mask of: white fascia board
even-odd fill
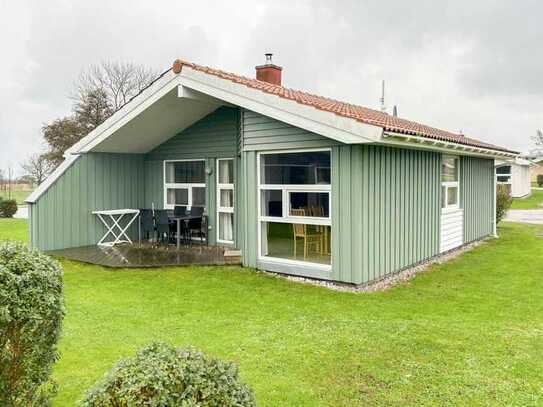
[[[63,175],[65,171],[69,169],[81,155],[74,155],[72,154],[65,159],[46,179],[26,198],[25,202],[32,204],[36,202],[39,198],[44,193],[53,185],[55,181]]]
[[[89,152],[108,137],[162,97],[177,86],[179,80],[178,76],[170,71],[146,89],[100,125],[85,137],[65,152],[65,158],[69,155],[74,154]]]
[[[275,119],[306,130],[347,144],[362,143],[372,143],[381,140],[383,131],[381,127],[369,125],[350,118],[344,117],[309,106],[256,89],[192,69],[188,66],[184,66],[180,74],[180,82],[182,86]]]
[[[381,144],[402,147],[428,150],[437,151],[450,154],[472,156],[486,158],[502,159],[515,158],[517,154],[496,150],[471,146],[416,136],[390,132],[385,132]]]

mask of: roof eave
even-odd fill
[[[477,156],[481,157],[498,159],[501,158],[514,158],[518,156],[518,153],[502,150],[493,149],[452,142],[413,135],[388,131],[384,131],[382,143],[384,144],[423,149],[444,152],[452,154]]]

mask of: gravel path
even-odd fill
[[[509,210],[506,215],[504,219],[506,221],[526,223],[539,224],[543,224],[543,209],[534,209],[532,210]]]

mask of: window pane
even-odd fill
[[[315,184],[330,185],[330,151],[321,152],[288,153],[274,154],[265,154],[261,155],[261,184],[291,184],[302,185]]]
[[[289,200],[290,216],[296,216],[329,217],[329,193],[315,192],[291,192],[289,195]]]
[[[458,188],[456,187],[448,187],[447,194],[447,205],[449,206],[458,204]]]
[[[442,182],[453,182],[458,181],[458,159],[450,157],[443,157],[442,168]]]
[[[205,183],[205,161],[185,161],[181,162],[166,162],[166,183]]]
[[[499,174],[511,174],[511,166],[503,166],[496,168],[496,173]]]
[[[446,187],[442,186],[441,189],[441,207],[444,208],[446,207]]]
[[[267,216],[282,217],[282,190],[263,190],[261,198],[261,212],[262,216]]]
[[[206,201],[205,200],[205,194],[206,188],[204,187],[193,187],[192,190],[192,206],[205,206]]]
[[[497,179],[498,182],[503,183],[501,182],[505,183],[509,183],[511,179],[511,177],[509,176],[498,176]]]
[[[220,192],[220,206],[223,207],[233,207],[233,190],[229,189],[221,189]]]
[[[262,230],[262,239],[261,254],[265,256],[323,264],[331,264],[331,230],[330,226],[323,226],[296,224],[264,222],[261,224]]]
[[[188,189],[184,188],[186,189],[168,189],[167,192],[167,204],[170,205],[187,205],[188,203]]]
[[[233,184],[233,160],[219,160],[218,163],[219,179],[219,183],[224,184]]]
[[[219,213],[219,240],[226,241],[233,241],[233,214],[229,213]]]

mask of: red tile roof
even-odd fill
[[[173,69],[175,73],[181,72],[182,66],[187,66],[195,70],[237,83],[255,89],[303,104],[324,111],[330,112],[344,117],[351,118],[360,122],[381,127],[386,131],[403,134],[410,135],[471,146],[513,153],[517,152],[470,138],[463,135],[431,127],[412,121],[393,116],[383,112],[360,106],[280,86],[216,69],[199,65],[178,59],[174,62]]]

